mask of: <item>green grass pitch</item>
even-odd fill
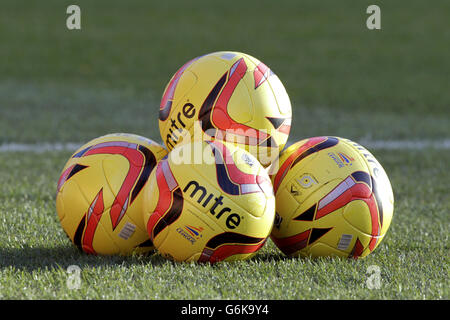
[[[243,51],[261,59],[277,73],[290,95],[293,107],[293,123],[290,142],[318,135],[335,135],[358,141],[446,141],[445,148],[421,148],[406,150],[379,148],[372,150],[390,177],[395,197],[394,218],[385,238],[375,252],[361,260],[285,258],[270,240],[252,260],[217,265],[177,264],[155,255],[148,257],[99,257],[82,254],[67,239],[59,224],[55,208],[56,181],[71,151],[33,152],[0,152],[0,299],[418,299],[449,299],[449,276],[450,149],[450,93],[448,83],[450,30],[447,25],[448,1],[376,1],[381,9],[381,30],[371,31],[366,28],[366,8],[372,1],[197,1],[44,1],[4,0],[0,6],[0,144],[82,143],[106,133],[129,132],[160,140],[157,125],[159,101],[164,87],[174,72],[186,61],[201,54],[221,50]],[[66,27],[66,7],[74,2],[81,7],[81,30],[69,31]],[[67,268],[72,265],[81,267],[79,289],[69,289]],[[370,288],[371,265],[380,268],[380,282],[378,288]]]

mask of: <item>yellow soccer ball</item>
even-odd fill
[[[364,257],[373,252],[383,239],[390,225],[393,216],[394,202],[392,187],[385,171],[381,165],[369,151],[360,145],[347,139],[335,137],[315,137],[294,143],[280,155],[279,162],[273,163],[279,167],[272,179],[276,196],[276,217],[271,239],[287,256],[336,256],[354,258]]]
[[[209,139],[213,138],[235,144],[255,155],[262,165],[266,167],[277,157],[287,141],[291,125],[291,104],[287,93],[281,81],[265,64],[250,55],[237,52],[223,51],[200,56],[189,61],[175,73],[166,87],[161,101],[159,115],[159,125],[161,137],[169,151],[177,145],[191,141]]]
[[[160,254],[174,261],[193,261],[214,263],[224,260],[228,261],[247,259],[253,256],[264,244],[271,231],[275,215],[275,199],[271,182],[267,172],[254,157],[245,150],[217,141],[200,141],[176,147],[168,156],[160,162],[150,176],[144,195],[144,220],[151,240]]]
[[[78,248],[89,254],[111,255],[116,254],[126,255],[134,252],[143,253],[154,249],[142,220],[143,188],[146,184],[151,173],[158,161],[167,154],[167,150],[162,146],[150,140],[140,136],[128,134],[110,134],[95,139],[80,147],[70,158],[63,169],[57,185],[56,207],[58,216],[65,233]]]

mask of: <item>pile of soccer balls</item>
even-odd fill
[[[265,64],[246,54],[235,52],[216,52],[190,60],[174,74],[164,91],[159,111],[159,128],[165,147],[147,138],[129,134],[111,134],[94,139],[77,150],[66,163],[57,185],[56,207],[62,227],[74,244],[86,253],[103,255],[143,253],[155,250],[165,257],[177,261],[217,262],[249,258],[257,253],[269,237],[282,252],[289,256],[336,256],[357,258],[366,256],[377,247],[387,232],[393,215],[393,192],[388,178],[382,167],[370,152],[357,143],[339,137],[313,137],[297,142],[282,152],[288,138],[292,117],[290,100],[281,81]]]

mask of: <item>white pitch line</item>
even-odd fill
[[[38,143],[34,144],[12,143],[5,143],[0,145],[0,153],[17,152],[27,152],[40,153],[56,151],[74,151],[84,144],[80,143]]]
[[[377,149],[400,150],[421,150],[429,148],[432,149],[444,149],[446,150],[450,149],[450,139],[446,139],[442,140],[392,140],[382,141],[384,140],[376,141],[360,141],[359,144],[365,146],[369,149]]]
[[[429,149],[450,150],[450,139],[445,139],[443,140],[360,140],[358,143],[370,150],[377,150],[381,149],[388,150],[420,150]],[[0,153],[19,152],[27,152],[40,153],[58,151],[69,151],[74,152],[84,143],[75,143],[71,142],[67,143],[55,142],[57,143],[37,143],[33,144],[13,143],[8,143],[0,144]],[[287,146],[288,146],[295,142],[288,141]]]
[[[369,150],[419,150],[429,149],[450,150],[450,139],[436,140],[366,140],[363,139],[359,140],[353,140]],[[288,141],[287,146],[288,146],[296,142]]]

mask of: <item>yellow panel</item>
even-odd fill
[[[372,230],[371,216],[368,205],[362,200],[355,200],[346,205],[343,215],[347,222],[349,223],[357,229],[365,233],[370,235]]]
[[[103,161],[103,170],[107,183],[107,185],[113,194],[117,195],[124,182],[127,175],[130,169],[130,164],[128,160],[124,156],[120,155],[105,155]]]

